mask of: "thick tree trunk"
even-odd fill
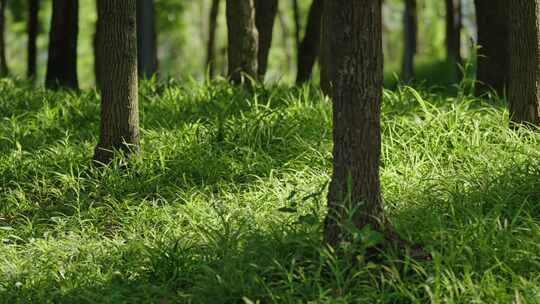
[[[297,76],[296,83],[301,84],[307,82],[311,77],[313,68],[319,54],[320,46],[322,21],[322,17],[324,5],[324,0],[313,0],[309,13],[304,39],[302,41],[298,49],[298,57]]]
[[[508,0],[475,0],[478,37],[478,44],[480,47],[477,52],[477,78],[476,91],[478,95],[494,89],[500,96],[504,95],[507,82],[507,76],[509,71],[508,60]]]
[[[459,79],[461,76],[461,72],[458,65],[462,63],[461,50],[461,33],[462,23],[461,4],[461,0],[445,0],[446,4],[446,40],[447,60],[452,64],[456,65],[456,75]]]
[[[402,63],[402,79],[407,82],[411,81],[414,76],[414,58],[416,53],[417,47],[418,20],[417,9],[417,5],[416,0],[405,0],[405,8],[403,17],[404,31],[404,49]]]
[[[273,30],[276,17],[278,10],[278,0],[255,0],[256,16],[256,25],[259,36],[258,37],[258,76],[261,81],[264,80],[268,65],[268,59],[273,37]]]
[[[53,0],[53,9],[49,39],[49,46],[48,61],[46,79],[46,87],[53,89],[63,88],[78,89],[77,66],[77,51],[78,29],[78,0]]]
[[[99,143],[95,150],[94,160],[101,163],[109,163],[113,158],[113,151],[118,150],[128,153],[138,152],[139,148],[139,126],[138,93],[137,50],[136,9],[136,0],[98,0],[99,4],[98,18],[97,51],[99,59],[98,63],[101,83],[101,126]]]
[[[381,148],[380,111],[382,95],[383,66],[381,13],[381,0],[356,1],[344,0],[325,1],[324,10],[324,21],[323,48],[327,55],[324,63],[327,76],[331,84],[328,91],[333,101],[334,139],[333,160],[333,172],[328,197],[328,213],[325,224],[325,240],[332,246],[347,238],[342,225],[350,218],[356,227],[361,228],[367,225],[376,230],[381,230],[380,221],[383,216],[383,211],[380,190],[379,167]]]
[[[28,16],[27,29],[28,38],[27,47],[27,77],[31,79],[35,79],[37,71],[37,38],[39,31],[39,14],[40,0],[29,0]]]
[[[509,37],[509,61],[510,69],[508,95],[510,107],[510,115],[513,122],[520,124],[529,124],[540,125],[540,0],[535,0],[519,1],[509,1],[510,26]]]
[[[144,78],[150,78],[155,75],[158,71],[157,46],[157,38],[155,24],[155,17],[154,0],[137,0],[137,23],[138,59],[139,75]]]
[[[209,17],[209,33],[208,37],[207,46],[206,66],[208,69],[209,77],[212,78],[215,74],[215,52],[216,32],[218,24],[218,20],[220,0],[212,0],[212,2]]]
[[[255,11],[254,0],[226,0],[226,8],[228,35],[228,72],[230,79],[233,83],[241,83],[245,75],[257,80],[258,64],[258,34],[255,22]]]
[[[7,0],[0,0],[0,77],[6,76],[9,73],[7,65],[6,55],[5,32],[5,10],[7,2]]]

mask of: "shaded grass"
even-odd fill
[[[184,303],[317,302],[340,303],[474,303],[537,303],[540,299],[540,136],[536,130],[510,130],[504,103],[499,100],[478,100],[461,93],[454,98],[401,86],[385,93],[383,109],[383,152],[381,173],[386,208],[399,231],[409,239],[425,244],[435,257],[433,262],[400,260],[390,251],[382,264],[367,263],[360,256],[354,266],[321,246],[321,221],[325,212],[325,192],[331,168],[331,105],[315,89],[276,87],[245,92],[221,83],[202,85],[191,83],[144,83],[141,90],[143,153],[131,161],[129,169],[118,170],[121,161],[101,170],[90,167],[90,158],[96,141],[99,101],[95,93],[54,93],[0,80],[0,301],[7,303],[49,302],[74,303],[110,303],[127,302]]]

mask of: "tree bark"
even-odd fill
[[[258,76],[261,81],[263,80],[267,70],[269,53],[272,43],[274,23],[278,12],[278,0],[255,0],[256,18],[256,27],[259,35],[258,38]]]
[[[7,0],[0,0],[0,77],[8,76],[9,72],[6,57],[5,31],[5,10],[7,2]]]
[[[417,5],[416,0],[405,0],[405,8],[403,17],[404,31],[404,49],[402,63],[402,79],[407,82],[411,81],[414,76],[414,59],[417,49],[418,18],[417,11]]]
[[[383,70],[381,0],[352,1],[348,0],[331,0],[324,3],[324,21],[323,48],[326,53],[325,64],[326,76],[331,84],[328,88],[329,95],[333,101],[333,138],[334,142],[333,155],[333,172],[328,195],[328,213],[325,223],[325,241],[333,246],[348,237],[342,225],[350,218],[356,227],[361,228],[368,225],[375,230],[381,230],[380,220],[383,216],[383,211],[380,190],[379,165],[381,150],[380,118],[382,93]]]
[[[226,0],[226,8],[228,35],[228,72],[230,80],[234,83],[241,83],[245,75],[257,80],[258,66],[258,34],[255,22],[255,11],[254,0]]]
[[[462,23],[461,4],[461,0],[445,0],[446,4],[446,41],[445,41],[447,53],[447,60],[452,64],[456,65],[456,76],[460,79],[461,73],[458,65],[462,63],[461,50],[461,33]]]
[[[98,0],[99,4],[98,18],[97,51],[99,59],[98,63],[101,83],[101,125],[99,142],[95,150],[94,160],[100,163],[107,164],[113,159],[113,151],[117,150],[127,153],[139,152],[139,126],[138,93],[137,50],[136,9],[136,0]]]
[[[29,0],[28,16],[27,29],[28,36],[27,49],[27,77],[30,79],[35,79],[37,71],[37,39],[39,32],[39,18],[40,0]]]
[[[297,75],[296,84],[302,84],[306,82],[311,78],[313,68],[319,54],[321,39],[322,17],[324,5],[324,0],[313,0],[309,13],[304,37],[298,48],[298,58]]]
[[[509,0],[475,0],[478,41],[479,48],[477,52],[477,77],[476,92],[478,96],[488,91],[493,90],[501,96],[504,96],[509,69],[508,60],[508,4]]]
[[[509,63],[510,67],[508,95],[510,107],[510,115],[512,122],[519,124],[529,124],[540,125],[540,0],[516,1],[509,1],[510,26],[509,39]]]
[[[215,52],[216,32],[218,24],[218,20],[220,0],[212,0],[212,2],[209,17],[209,33],[208,37],[207,46],[206,66],[208,69],[209,77],[212,78],[215,74]]]
[[[48,61],[46,79],[46,87],[52,89],[66,88],[78,90],[77,65],[77,51],[78,29],[78,0],[53,0],[51,26],[49,38],[49,46]]]
[[[143,78],[150,78],[155,75],[158,71],[157,46],[157,38],[155,24],[155,15],[154,0],[137,0],[137,23],[138,59],[139,75]]]

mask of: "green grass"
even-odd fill
[[[508,114],[501,100],[478,100],[461,93],[449,98],[423,90],[419,93],[405,86],[384,93],[382,181],[386,210],[402,236],[425,245],[435,258],[430,263],[399,259],[390,252],[381,263],[342,260],[321,246],[321,221],[325,212],[326,185],[331,171],[331,106],[315,89],[276,87],[245,92],[218,82],[210,86],[192,83],[144,84],[141,89],[143,153],[122,170],[122,159],[107,168],[92,168],[91,158],[96,139],[99,117],[99,101],[95,92],[55,93],[0,79],[0,303],[271,303],[540,303],[540,132],[528,129],[511,130],[508,126]],[[294,206],[296,212],[282,212]]]

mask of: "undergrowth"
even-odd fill
[[[379,264],[358,258],[353,262],[339,258],[321,244],[321,224],[325,213],[326,187],[331,171],[331,104],[314,88],[258,87],[249,92],[220,83],[143,83],[141,90],[142,153],[123,166],[124,158],[106,168],[91,167],[91,158],[98,134],[99,98],[95,92],[56,93],[19,84],[11,80],[0,80],[0,301],[4,303],[258,303],[530,303],[540,303],[540,134],[537,130],[508,128],[508,113],[502,99],[476,99],[461,91],[457,96],[443,97],[429,90],[404,87],[384,92],[382,123],[383,142],[381,174],[385,207],[396,227],[405,238],[423,244],[433,254],[433,261],[404,260],[389,252]]]

